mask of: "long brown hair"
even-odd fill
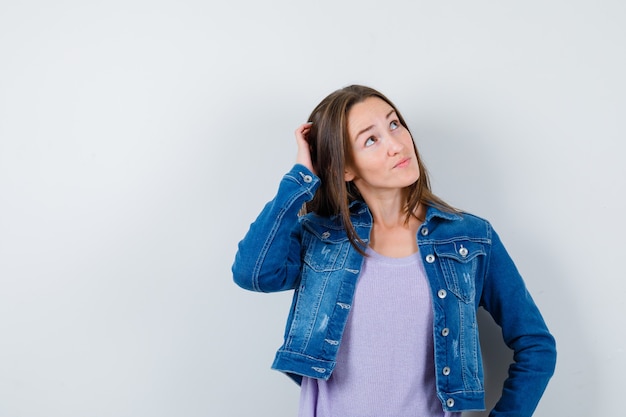
[[[318,104],[311,114],[308,120],[313,123],[307,138],[310,146],[313,167],[320,179],[321,184],[314,197],[305,207],[307,212],[314,212],[322,216],[339,215],[351,243],[359,252],[363,253],[364,242],[357,234],[351,221],[349,206],[354,200],[363,200],[354,183],[344,181],[345,167],[351,165],[353,160],[348,131],[348,113],[352,107],[370,97],[378,97],[390,105],[396,112],[399,122],[410,132],[405,120],[394,104],[379,91],[362,85],[351,85],[331,93]],[[431,192],[429,177],[416,146],[413,141],[420,173],[419,179],[406,188],[407,200],[405,204],[406,221],[416,214],[419,204],[436,207],[453,213],[457,211]]]

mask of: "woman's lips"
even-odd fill
[[[396,168],[401,168],[406,167],[409,163],[410,162],[410,158],[403,158],[393,167]]]

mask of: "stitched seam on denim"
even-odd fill
[[[453,243],[464,240],[476,243],[480,243],[491,244],[491,237],[473,237],[465,235],[463,236],[457,236],[449,238],[444,239],[430,238],[426,238],[420,235],[419,239],[422,243],[427,244],[440,244]]]
[[[468,386],[465,375],[464,369],[466,369],[465,345],[466,341],[465,336],[465,318],[463,312],[463,301],[459,299],[457,302],[457,307],[459,311],[459,342],[458,346],[459,352],[460,357],[461,367],[460,371],[463,382],[463,387],[465,388]]]
[[[309,355],[299,352],[294,351],[290,350],[282,349],[278,351],[278,353],[282,353],[284,354],[297,356],[305,358],[315,362],[322,363],[326,363],[331,366],[333,365],[335,361],[323,359]]]
[[[485,267],[486,274],[488,274],[489,269],[490,271],[491,256],[493,248],[493,245],[490,244],[487,255],[487,261]],[[487,227],[487,231],[486,231],[489,241],[492,242],[492,234],[493,230],[489,222],[486,226]],[[484,284],[483,282],[483,286],[484,288]]]
[[[472,393],[480,394],[484,394],[484,389],[478,390],[468,390],[464,389],[462,390],[453,391],[449,392],[445,392],[446,394],[451,395],[460,395]],[[478,399],[470,399],[470,401],[474,401]]]
[[[482,384],[478,375],[479,369],[479,363],[478,358],[480,346],[479,345],[478,334],[477,325],[478,327],[476,313],[474,312],[475,331],[473,332],[472,343],[473,360],[474,368],[472,369],[471,376],[473,380],[473,386],[478,386],[476,387],[482,388]],[[472,303],[472,308],[474,308],[473,305]]]

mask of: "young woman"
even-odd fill
[[[364,86],[348,86],[329,95],[313,110],[308,122],[295,131],[298,148],[296,164],[282,179],[276,197],[267,204],[240,243],[233,267],[234,281],[243,288],[264,292],[295,290],[283,342],[272,367],[284,372],[301,385],[300,417],[438,417],[459,416],[462,411],[484,409],[484,383],[476,315],[479,305],[485,308],[502,328],[503,340],[515,353],[500,399],[489,416],[531,416],[554,370],[556,357],[555,343],[514,264],[488,221],[452,208],[431,192],[428,177],[407,125],[397,108],[382,93]]]

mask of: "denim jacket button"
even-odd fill
[[[330,237],[330,232],[327,231],[325,232],[321,235],[322,239],[328,239],[326,238]]]
[[[424,227],[423,229],[422,227],[421,233],[423,236],[427,236],[429,233],[429,232],[428,228]]]
[[[459,254],[463,257],[466,257],[468,254],[468,249],[462,246],[461,247],[459,250]]]
[[[449,335],[449,329],[447,328],[443,328],[441,332],[442,336],[446,337],[447,336]]]
[[[444,299],[447,295],[447,291],[443,289],[440,289],[437,294],[439,298]]]
[[[443,375],[447,376],[449,375],[451,370],[450,369],[450,368],[446,366],[447,367],[444,367],[442,371]]]
[[[430,254],[426,256],[426,262],[429,263],[433,263],[435,260],[435,256],[431,254]]]
[[[447,398],[446,405],[450,408],[452,408],[454,405],[455,404],[454,399],[450,398],[448,400]]]
[[[303,179],[305,183],[311,183],[312,181],[312,176],[308,175],[305,175],[304,177],[303,175]]]

